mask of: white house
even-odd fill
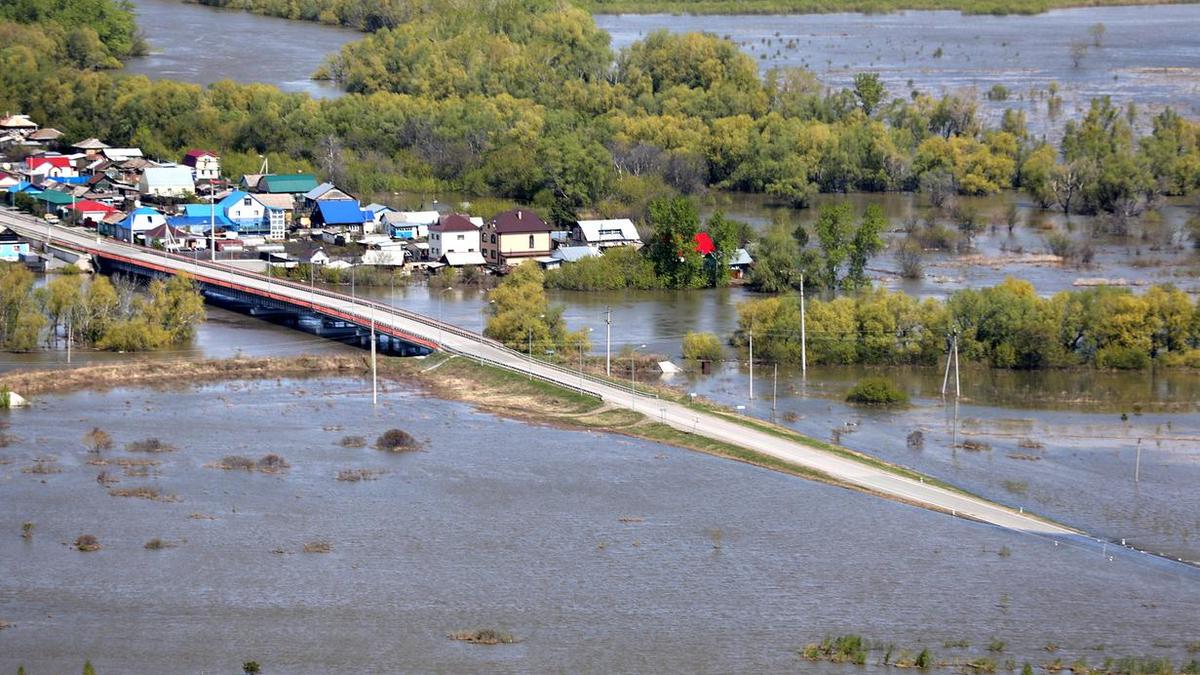
[[[373,244],[369,250],[365,251],[362,257],[362,264],[366,265],[399,267],[404,265],[406,253],[402,244],[397,244],[390,243],[386,244]]]
[[[183,160],[183,164],[191,168],[193,172],[195,181],[212,181],[220,178],[220,158],[216,153],[201,149],[194,149],[187,152]]]
[[[195,193],[195,186],[190,168],[176,165],[146,168],[139,181],[139,191],[143,194],[156,196],[177,197]]]
[[[116,238],[133,243],[138,235],[167,224],[165,216],[157,210],[147,207],[139,207],[130,212],[116,227],[114,233]]]
[[[593,220],[580,220],[571,229],[570,239],[573,244],[581,246],[590,246],[602,249],[617,246],[633,246],[639,249],[643,243],[635,225],[630,219],[621,219]]]
[[[475,219],[477,223],[465,216],[458,214],[452,214],[443,217],[429,227],[429,254],[431,259],[439,260],[448,253],[477,253],[481,251],[480,230],[482,226],[482,219]]]

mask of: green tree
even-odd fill
[[[0,344],[5,350],[19,352],[30,351],[36,348],[45,320],[33,297],[33,275],[21,264],[0,264]]]
[[[713,333],[698,333],[689,331],[684,337],[682,345],[682,352],[683,358],[688,360],[719,361],[722,356],[721,340]]]
[[[655,268],[656,273],[667,287],[679,289],[695,287],[702,282],[703,258],[696,249],[696,235],[699,230],[699,216],[694,203],[685,197],[659,198],[650,204],[650,224],[652,231],[648,255]]]
[[[840,270],[849,255],[853,228],[851,208],[846,201],[822,207],[815,224],[815,231],[824,255],[824,268],[822,272],[821,285],[828,289],[838,288]]]
[[[844,283],[846,287],[853,289],[861,288],[867,284],[865,269],[868,262],[884,248],[884,242],[881,236],[887,225],[887,221],[882,209],[878,204],[871,204],[866,209],[863,217],[849,245],[847,275]]]
[[[798,282],[799,272],[797,264],[801,251],[793,235],[795,231],[784,223],[776,223],[771,226],[763,237],[759,239],[754,248],[756,263],[751,271],[750,284],[755,290],[766,293],[780,293],[789,289],[793,284]]]
[[[535,355],[549,352],[573,354],[591,347],[585,331],[568,332],[563,318],[561,306],[551,306],[544,288],[544,275],[536,262],[528,261],[517,266],[490,294],[489,317],[484,335],[503,342],[508,347],[523,352],[532,351]]]
[[[730,276],[729,264],[742,244],[741,235],[745,228],[743,224],[725,217],[722,212],[718,211],[711,216],[706,225],[706,230],[714,243],[715,251],[706,262],[709,274],[708,285],[712,287],[723,287],[729,284]]]
[[[859,73],[854,76],[854,93],[866,115],[871,116],[877,109],[887,92],[877,73]]]

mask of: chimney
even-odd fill
[[[517,212],[517,216],[518,220],[521,220],[523,215],[521,210],[518,210]]]

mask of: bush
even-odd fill
[[[256,467],[255,461],[249,458],[241,456],[225,456],[215,465],[219,468],[227,470],[238,470],[253,471]]]
[[[474,644],[491,645],[508,644],[512,644],[518,641],[514,636],[506,632],[492,629],[480,629],[476,630],[471,630],[457,631],[449,635],[450,639],[464,641]]]
[[[1009,98],[1010,92],[1007,87],[1001,84],[996,84],[991,87],[986,94],[987,99],[991,101],[1004,101]]]
[[[391,429],[379,436],[376,442],[376,449],[391,452],[398,452],[417,449],[418,445],[416,439],[406,432],[399,429]]]
[[[361,448],[366,447],[367,443],[366,439],[361,436],[355,436],[346,436],[341,439],[339,443],[343,448]]]
[[[1126,370],[1137,370],[1147,368],[1150,364],[1150,356],[1144,351],[1133,348],[1113,345],[1099,349],[1096,355],[1096,367]]]
[[[114,444],[110,435],[105,431],[97,427],[93,427],[93,429],[85,434],[83,438],[83,443],[89,452],[97,453],[103,450],[111,450]]]
[[[849,391],[846,397],[847,402],[863,405],[882,406],[896,406],[907,405],[909,401],[908,394],[888,379],[880,377],[869,377],[861,380]]]
[[[290,468],[290,464],[278,454],[271,453],[266,455],[259,460],[257,464],[258,470],[269,473],[282,471]]]
[[[79,536],[76,540],[74,545],[77,550],[84,552],[92,552],[97,551],[101,548],[98,539],[93,535],[85,534]]]
[[[160,550],[175,547],[174,543],[158,538],[153,538],[145,543],[144,548],[147,550]]]
[[[126,450],[132,452],[141,452],[154,453],[171,452],[177,450],[174,446],[157,438],[149,438],[144,440],[132,442],[126,445]]]
[[[924,252],[922,246],[915,238],[909,237],[900,244],[897,251],[897,261],[900,267],[901,277],[908,279],[919,279],[923,277],[923,264]]]
[[[720,340],[715,334],[688,332],[683,339],[682,352],[684,358],[689,360],[712,361],[719,361],[722,356],[722,348]]]

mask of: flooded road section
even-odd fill
[[[90,658],[99,672],[234,671],[253,658],[268,672],[651,672],[847,672],[845,668],[802,662],[795,650],[823,636],[856,633],[907,649],[929,648],[940,662],[987,656],[1020,664],[1154,654],[1185,661],[1200,597],[1200,578],[1194,569],[1101,546],[1024,536],[729,461],[614,436],[531,427],[392,386],[372,410],[367,383],[346,379],[219,384],[171,391],[140,389],[44,397],[31,409],[4,413],[10,443],[0,454],[0,617],[0,670],[68,673]],[[339,445],[348,433],[372,439],[390,427],[404,428],[423,442],[422,451],[398,455]],[[275,474],[210,468],[225,455],[258,458],[273,451],[291,466]],[[480,628],[507,630],[520,640],[516,645],[484,647],[446,639],[451,631]],[[80,439],[97,424],[113,436],[115,449],[89,455]],[[178,448],[170,453],[130,452],[124,446],[153,434]],[[67,546],[83,533],[97,536],[101,550],[85,554]],[[109,495],[108,489],[156,489],[159,501]],[[374,481],[337,481],[345,468],[380,472]],[[174,545],[159,551],[143,548],[154,537]],[[95,480],[101,470],[118,480],[107,489]],[[328,544],[329,553],[302,553],[313,543]],[[23,522],[35,523],[29,541],[19,537]],[[1001,654],[986,651],[991,640],[1005,641]]]

